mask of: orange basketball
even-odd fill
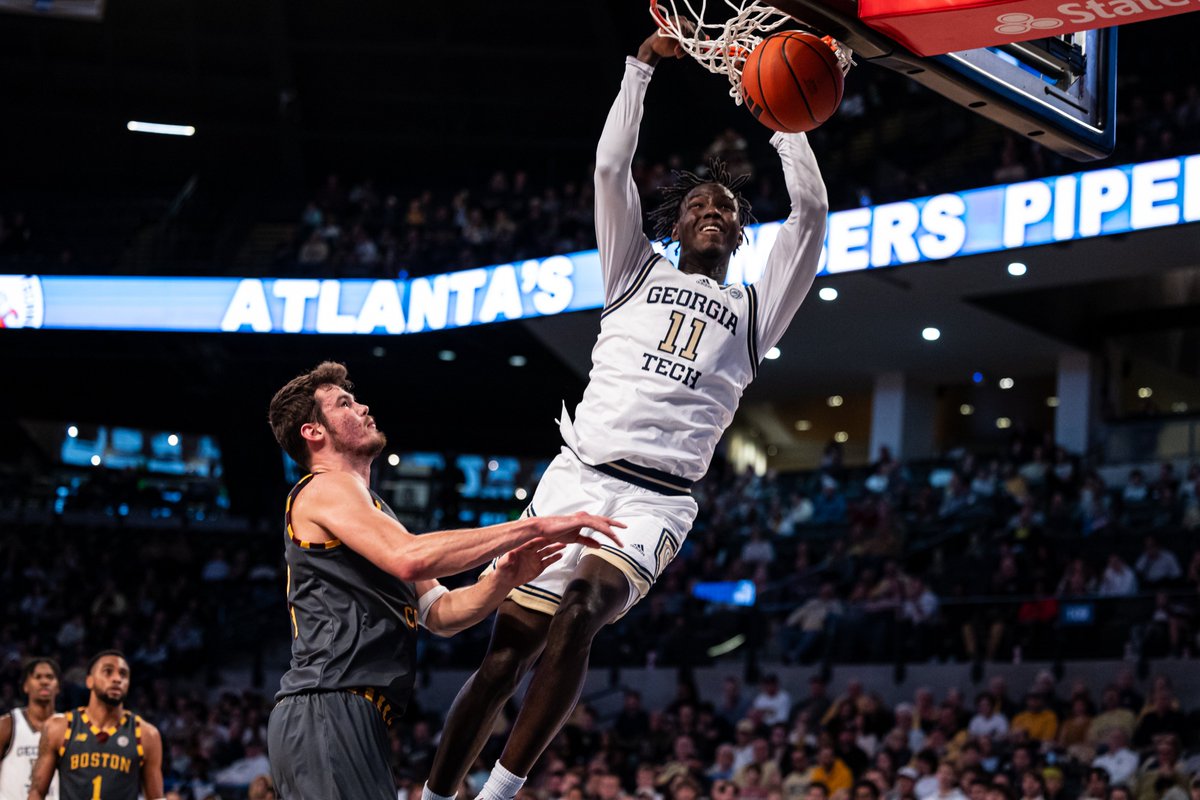
[[[747,107],[758,121],[773,130],[792,133],[812,130],[825,122],[833,115],[842,99],[844,86],[843,75],[832,47],[811,34],[795,31],[787,31],[774,34],[762,41],[748,56],[742,69],[742,97]]]

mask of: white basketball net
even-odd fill
[[[742,68],[749,53],[769,35],[788,23],[799,23],[794,17],[757,0],[722,0],[723,4],[734,12],[733,16],[721,22],[706,22],[708,0],[699,0],[698,11],[691,0],[650,0],[650,10],[663,36],[678,40],[684,51],[708,71],[727,76],[731,85],[729,93],[737,105],[742,103],[741,88]],[[837,57],[844,75],[853,63],[851,50],[839,42],[834,42]]]

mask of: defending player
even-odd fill
[[[386,726],[403,711],[414,685],[417,625],[447,636],[485,619],[514,587],[533,579],[560,558],[565,545],[600,546],[581,531],[585,526],[619,543],[611,519],[587,514],[526,519],[486,528],[411,535],[369,486],[371,464],[387,443],[366,407],[354,398],[344,365],[327,362],[286,384],[271,401],[269,419],[278,443],[310,473],[290,491],[286,508],[287,597],[292,635],[292,664],[282,679],[277,704],[269,719],[268,742],[274,786],[284,800],[394,800],[396,792],[389,766],[390,746]],[[436,581],[499,557],[496,569],[473,586],[449,592]]]
[[[118,650],[105,650],[93,656],[88,666],[86,685],[90,692],[88,705],[51,718],[44,726],[27,800],[41,800],[46,797],[52,778],[58,771],[60,800],[137,800],[140,788],[146,800],[161,800],[163,793],[161,737],[157,729],[123,706],[130,686],[130,665]]]
[[[56,662],[48,658],[33,658],[26,663],[21,673],[21,689],[29,703],[25,708],[17,708],[0,718],[0,800],[24,800],[28,797],[33,768],[37,760],[40,735],[46,723],[55,713],[55,703],[61,687],[61,672]],[[58,786],[55,778],[45,796],[51,800],[58,800]]]
[[[778,341],[810,288],[817,271],[827,213],[827,193],[805,135],[775,135],[771,140],[781,159],[792,206],[756,286],[724,285],[730,258],[740,242],[750,207],[720,164],[706,180],[685,172],[665,193],[665,206],[652,216],[656,236],[678,240],[681,248],[678,270],[656,253],[642,231],[642,211],[631,171],[645,91],[661,56],[683,56],[677,43],[654,34],[627,61],[622,86],[599,141],[596,168],[596,221],[606,300],[589,383],[573,423],[564,410],[560,426],[565,445],[537,487],[528,514],[554,513],[592,497],[628,525],[623,546],[604,546],[597,550],[569,548],[560,562],[529,584],[518,588],[501,607],[487,656],[453,704],[423,799],[442,800],[455,792],[492,731],[494,718],[540,653],[541,658],[508,741],[480,795],[481,800],[511,800],[550,741],[555,737],[578,700],[594,635],[642,598],[679,549],[698,511],[689,487],[707,471],[711,457],[764,353]]]

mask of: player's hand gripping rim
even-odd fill
[[[578,544],[591,548],[598,548],[603,545],[598,539],[583,533],[588,530],[605,537],[620,547],[624,545],[613,528],[626,528],[625,524],[610,518],[583,512],[576,512],[575,515],[536,517],[538,537],[549,542],[569,544]]]

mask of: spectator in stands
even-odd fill
[[[737,725],[745,716],[750,707],[750,701],[743,696],[741,681],[735,676],[728,676],[723,680],[721,698],[715,710],[717,715],[730,725]]]
[[[1086,745],[1092,720],[1089,703],[1085,695],[1077,695],[1072,698],[1069,715],[1062,722],[1057,733],[1057,742],[1060,747],[1069,751],[1074,747]]]
[[[1150,489],[1145,480],[1144,473],[1139,469],[1132,469],[1129,474],[1127,482],[1122,491],[1122,499],[1127,506],[1134,506],[1146,504],[1150,498]]]
[[[962,479],[956,471],[951,475],[950,480],[944,491],[942,502],[938,512],[938,518],[945,520],[952,519],[963,513],[975,503],[976,499],[969,487]]]
[[[833,525],[845,522],[846,518],[847,506],[845,498],[840,491],[836,480],[827,475],[822,477],[820,491],[813,503],[812,523],[818,525]]]
[[[1135,730],[1133,742],[1136,747],[1143,748],[1153,744],[1161,735],[1172,735],[1181,740],[1190,734],[1186,716],[1179,710],[1177,702],[1169,686],[1164,682],[1155,688],[1152,706],[1144,712]]]
[[[976,713],[971,719],[968,725],[968,731],[972,737],[997,739],[1006,737],[1009,729],[1008,721],[1003,714],[998,711],[995,698],[991,693],[983,692],[976,696]]]
[[[734,783],[744,790],[750,784],[750,770],[757,770],[759,783],[765,789],[774,789],[780,787],[782,780],[778,764],[771,758],[769,744],[766,739],[758,738],[752,744],[752,761],[736,772],[733,778]]]
[[[954,767],[948,763],[943,763],[938,766],[936,774],[936,789],[932,793],[922,796],[919,800],[968,800],[959,787],[959,777]]]
[[[712,766],[706,771],[705,777],[712,781],[732,781],[735,773],[734,766],[736,752],[732,744],[724,743],[717,748]]]
[[[1178,579],[1182,574],[1178,560],[1172,552],[1160,546],[1157,537],[1150,535],[1145,538],[1145,545],[1142,553],[1135,564],[1135,568],[1143,583],[1150,588]]]
[[[1046,800],[1066,800],[1064,793],[1065,785],[1065,780],[1063,772],[1058,766],[1044,768],[1041,773],[1043,778],[1046,792]]]
[[[880,800],[882,795],[881,791],[875,783],[865,778],[855,783],[851,795],[852,800]]]
[[[1021,796],[1022,800],[1048,800],[1045,780],[1041,774],[1032,768],[1024,772],[1020,777],[1020,782]]]
[[[733,768],[735,775],[743,767],[753,761],[754,757],[753,744],[756,725],[752,720],[747,718],[739,721],[735,727],[735,757]]]
[[[1172,787],[1178,786],[1186,792],[1189,788],[1189,776],[1183,771],[1180,756],[1180,739],[1174,734],[1160,734],[1154,741],[1153,755],[1146,760],[1138,771],[1134,784],[1137,800],[1159,800]]]
[[[1042,742],[1054,740],[1057,734],[1058,726],[1058,718],[1054,711],[1047,707],[1045,696],[1040,692],[1032,691],[1026,694],[1025,703],[1025,709],[1012,719],[1010,727],[1013,732],[1023,731],[1033,740]]]
[[[1097,592],[1103,597],[1120,597],[1131,596],[1137,593],[1138,587],[1136,574],[1123,560],[1118,553],[1114,552],[1109,555]]]
[[[1128,742],[1132,737],[1135,726],[1136,719],[1132,711],[1120,705],[1120,695],[1119,690],[1115,684],[1111,684],[1104,689],[1101,700],[1101,710],[1093,719],[1089,729],[1088,740],[1089,744],[1096,746],[1107,740],[1109,732],[1114,729],[1121,729],[1125,734],[1125,741]]]
[[[757,764],[751,764],[744,768],[743,781],[739,786],[739,795],[742,800],[767,800],[770,796],[770,789],[762,783],[762,768]]]
[[[626,690],[623,699],[622,709],[617,716],[613,724],[613,732],[616,745],[620,748],[631,751],[636,749],[647,735],[650,728],[649,715],[642,706],[642,697],[639,691],[633,690]]]
[[[1081,793],[1078,800],[1108,800],[1111,781],[1109,772],[1104,768],[1092,766],[1087,772],[1082,793]]]
[[[918,776],[914,785],[914,793],[920,799],[936,792],[938,787],[937,771],[939,764],[938,754],[931,749],[923,749],[916,754],[911,764],[916,769]]]
[[[789,768],[781,786],[785,800],[802,800],[806,794],[812,781],[811,776],[812,767],[809,758],[807,749],[802,746],[792,747],[789,757]]]
[[[775,550],[770,541],[766,539],[761,529],[755,528],[752,533],[749,540],[742,547],[740,556],[742,561],[750,565],[774,563],[775,558]]]
[[[784,663],[809,663],[810,658],[817,652],[817,648],[830,636],[837,619],[843,612],[842,604],[835,594],[834,585],[829,581],[821,585],[818,595],[810,599],[788,616],[781,630],[781,643]]]
[[[330,248],[326,239],[319,230],[313,229],[299,251],[298,262],[304,266],[311,266],[323,264],[330,258]]]
[[[934,639],[938,630],[940,601],[938,597],[921,578],[913,576],[902,582],[904,597],[900,610],[900,620],[905,624],[901,634],[909,644],[909,649],[915,649],[916,654],[928,654],[932,652]]]
[[[822,744],[817,751],[816,765],[810,775],[810,785],[821,784],[830,792],[835,793],[842,790],[848,790],[853,784],[853,776],[846,764],[836,757],[833,746],[829,744]]]
[[[769,674],[763,678],[761,688],[751,704],[751,710],[762,711],[762,720],[764,724],[769,725],[787,722],[791,706],[791,698],[789,693],[781,688],[778,676],[774,674]],[[769,776],[764,775],[764,780]]]
[[[886,800],[916,800],[915,787],[920,773],[911,766],[906,766],[898,770],[894,788],[886,797]]]
[[[231,568],[229,563],[226,558],[225,550],[221,548],[217,548],[209,561],[205,563],[201,575],[202,580],[209,582],[220,582],[229,579],[231,574]]]

